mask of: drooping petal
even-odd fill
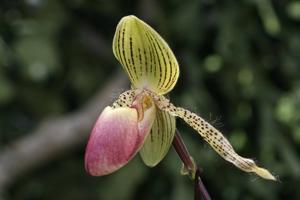
[[[117,27],[113,42],[113,51],[115,56],[122,65],[129,77],[134,88],[148,89],[157,93],[158,94],[164,94],[171,90],[176,84],[179,74],[179,67],[176,59],[172,51],[163,39],[157,32],[144,22],[136,17],[131,15],[122,18]]]
[[[147,138],[140,151],[140,154],[142,159],[146,165],[152,167],[156,165],[164,158],[168,151],[172,143],[174,137],[176,126],[176,122],[175,117],[171,116],[168,112],[157,110],[156,114],[156,118],[154,122],[151,130],[149,136],[148,134]]]
[[[216,152],[226,160],[232,163],[239,168],[244,171],[249,172],[253,172],[265,179],[273,180],[275,181],[276,179],[269,171],[263,168],[257,166],[253,160],[239,156],[234,150],[229,141],[222,135],[223,134],[203,119],[197,115],[183,108],[179,107],[175,107],[169,100],[162,96],[157,96],[153,98],[155,98],[157,106],[161,109],[168,112],[173,115],[181,118],[188,124],[193,128],[203,137],[205,141],[209,143]]]
[[[151,108],[146,111],[142,121],[138,121],[138,115],[136,109],[132,108],[118,108],[114,109],[110,107],[106,107],[98,119],[93,129],[86,149],[85,158],[85,168],[88,173],[94,176],[100,176],[112,173],[126,164],[138,152],[150,130],[154,120],[155,112],[155,108]]]

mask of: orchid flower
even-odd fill
[[[117,26],[113,41],[113,52],[115,56],[120,63],[130,79],[132,85],[131,89],[122,93],[119,97],[112,105],[105,108],[96,122],[90,136],[87,146],[85,156],[85,167],[87,172],[94,176],[100,176],[112,173],[125,165],[139,152],[142,159],[147,166],[154,167],[165,157],[172,143],[176,128],[176,117],[180,118],[193,128],[221,157],[230,162],[240,169],[247,172],[253,172],[265,179],[277,180],[268,170],[257,166],[253,160],[242,157],[236,153],[232,146],[223,134],[202,118],[196,114],[184,108],[174,106],[164,95],[171,91],[175,85],[179,76],[179,66],[174,54],[168,45],[160,35],[146,23],[136,17],[131,15],[122,18]]]

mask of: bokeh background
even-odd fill
[[[196,161],[204,170],[202,178],[213,199],[222,199],[231,200],[244,199],[248,200],[257,199],[275,200],[284,199],[300,199],[300,27],[300,2],[295,0],[242,0],[238,1],[230,0],[168,0],[164,1],[152,0],[131,1],[127,0],[0,0],[0,155],[12,143],[28,136],[46,119],[63,117],[80,109],[96,93],[122,69],[112,54],[111,45],[115,28],[121,17],[130,14],[136,15],[154,27],[167,41],[177,56],[181,69],[181,74],[176,87],[169,95],[173,102],[196,112],[219,128],[228,138],[240,154],[252,158],[278,176],[281,181],[274,183],[240,171],[217,155],[201,138],[197,133],[178,119],[177,124],[191,153]],[[1,194],[1,200],[80,200],[84,199],[113,200],[157,199],[162,200],[182,200],[193,199],[193,184],[187,177],[180,175],[181,162],[172,147],[165,160],[153,169],[146,167],[138,156],[126,166],[113,175],[97,178],[88,176],[84,170],[83,158],[86,138],[73,146],[20,175]],[[119,90],[111,91],[111,102],[117,93],[129,87],[125,85]],[[19,165],[22,169],[23,160],[19,160]]]

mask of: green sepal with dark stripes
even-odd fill
[[[122,18],[117,27],[116,30],[113,41],[113,51],[116,58],[122,65],[128,75],[133,87],[141,89],[147,89],[160,95],[169,92],[176,84],[179,74],[179,68],[177,60],[169,46],[157,32],[144,22],[136,17],[131,15]]]
[[[155,166],[164,158],[168,151],[172,143],[175,133],[176,126],[176,122],[175,117],[164,111],[157,109],[156,116],[156,118],[154,122],[151,130],[144,143],[142,149],[141,147],[140,154],[142,159],[147,166],[153,167]]]

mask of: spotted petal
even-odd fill
[[[175,117],[171,116],[168,112],[157,110],[156,114],[156,118],[151,129],[150,133],[147,137],[147,138],[140,151],[140,154],[143,160],[146,165],[151,167],[155,166],[164,158],[168,151],[172,143],[174,136],[176,127],[176,123]]]
[[[158,33],[147,24],[133,15],[122,18],[117,27],[113,42],[113,50],[114,54],[125,70],[129,77],[134,88],[146,88],[158,94],[164,94],[170,91],[176,84],[179,74],[179,67],[176,59],[172,51],[168,45]]]
[[[144,117],[142,121],[138,121],[138,115],[135,108],[118,108],[114,109],[110,107],[106,107],[97,121],[93,129],[86,149],[85,160],[85,168],[88,173],[94,176],[100,176],[112,173],[126,164],[136,154],[143,144],[145,139],[149,132],[155,117],[155,107],[153,106],[144,113]]]
[[[242,170],[248,172],[253,172],[265,179],[273,180],[275,181],[276,179],[269,171],[263,168],[257,166],[255,162],[251,159],[245,158],[237,154],[229,142],[223,135],[223,134],[195,113],[190,112],[190,111],[180,107],[175,107],[169,100],[162,96],[156,96],[152,97],[156,100],[156,105],[161,109],[168,112],[174,116],[178,116],[182,119],[194,129],[203,137],[206,142],[208,142],[215,151],[226,160],[232,163],[237,167]]]

